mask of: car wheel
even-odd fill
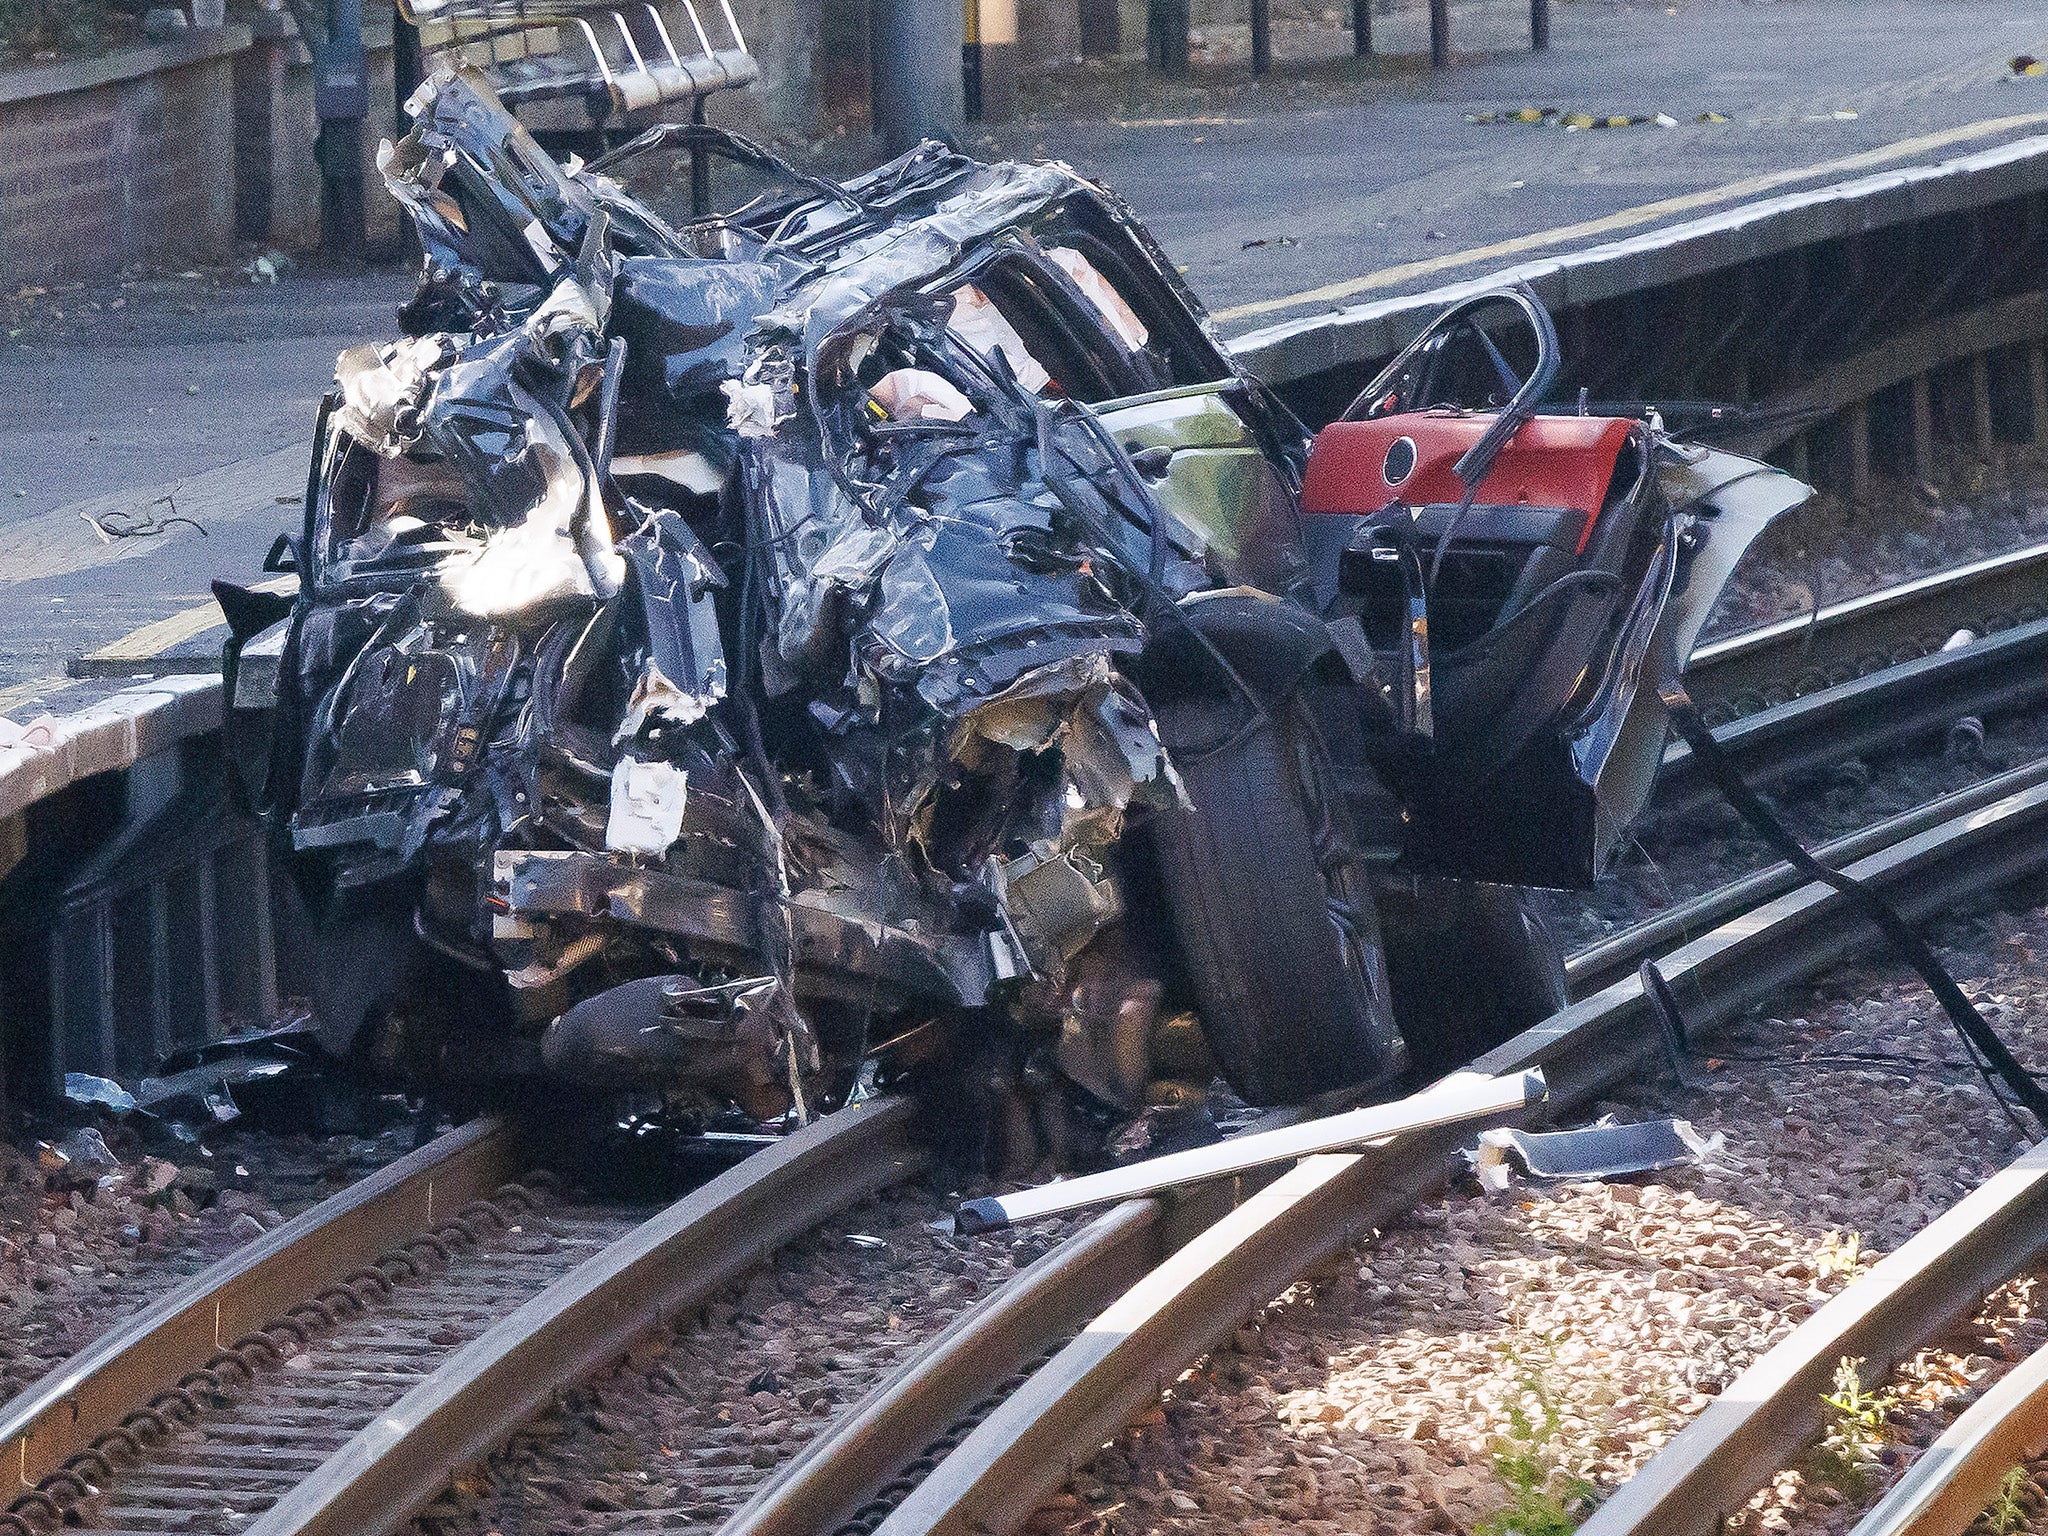
[[[1395,1016],[1415,1067],[1432,1075],[1460,1067],[1562,1008],[1567,1000],[1561,949],[1530,893],[1520,888],[1439,877],[1425,877],[1378,893]]]
[[[1187,976],[1212,1049],[1231,1085],[1252,1105],[1290,1104],[1373,1077],[1391,1065],[1393,1016],[1372,889],[1323,743],[1304,705],[1292,698],[1257,718],[1232,700],[1178,699],[1157,711],[1161,729],[1193,805],[1157,816],[1152,836],[1165,898]]]

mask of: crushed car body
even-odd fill
[[[318,932],[315,1014],[326,1049],[393,1071],[657,1096],[673,1114],[803,1115],[897,1074],[945,1083],[963,1122],[1029,1159],[1222,1073],[1251,1102],[1290,1102],[1443,1058],[1441,966],[1483,929],[1504,958],[1481,976],[1505,1020],[1551,1005],[1555,951],[1509,883],[1582,883],[1640,805],[1664,739],[1655,681],[1682,659],[1741,546],[1803,489],[1759,465],[1673,444],[1651,422],[1551,427],[1477,315],[1457,317],[1362,414],[1317,440],[1224,353],[1171,266],[1115,197],[1060,165],[980,164],[933,143],[846,184],[820,180],[719,129],[662,127],[589,166],[551,160],[473,74],[440,72],[408,104],[417,126],[379,162],[426,255],[399,341],[344,353],[321,414],[304,524],[273,561],[301,578],[284,629],[262,801],[275,817]],[[613,178],[677,148],[710,150],[779,185],[741,210],[672,226]],[[1450,402],[1436,373],[1481,342],[1516,385],[1491,404]],[[233,652],[279,613],[228,588]],[[1515,793],[1498,834],[1467,813],[1505,774]],[[1400,489],[1412,476],[1459,492],[1418,507]],[[1590,504],[1533,508],[1529,485]],[[1478,503],[1517,472],[1519,504]]]

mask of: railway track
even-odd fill
[[[1841,1359],[1861,1360],[1864,1381],[1873,1383],[1930,1340],[1971,1316],[1993,1290],[2035,1266],[2048,1251],[2048,1145],[2031,1148],[1896,1250],[1752,1365],[1584,1525],[1581,1536],[1708,1536],[1751,1499],[1772,1475],[1795,1460],[1822,1428],[1822,1398]],[[1964,1413],[1855,1528],[1855,1536],[1933,1536],[1964,1531],[1989,1502],[2007,1471],[2048,1440],[2048,1352],[2038,1352],[2016,1366]]]
[[[1257,1189],[1197,1191],[1191,1198],[1134,1200],[1107,1212],[961,1321],[767,1486],[721,1536],[796,1536],[796,1532],[981,1533],[1013,1530],[1177,1376],[1232,1335],[1243,1319],[1362,1232],[1381,1226],[1452,1176],[1462,1135],[1411,1136],[1359,1152],[1307,1159]],[[2048,864],[2048,764],[2031,764],[1989,801],[1967,791],[1936,818],[1917,813],[1865,838],[1869,845],[1848,868],[1883,891],[1911,918],[1942,910]],[[1779,989],[1870,946],[1858,917],[1828,888],[1794,885],[1665,956],[1661,968],[1684,1005],[1689,1030],[1711,1028]],[[1640,984],[1633,976],[1613,981],[1472,1065],[1496,1074],[1540,1066],[1551,1084],[1550,1115],[1566,1115],[1654,1060],[1659,1046]]]
[[[873,1104],[827,1118],[649,1220],[623,1208],[552,1206],[514,1181],[531,1161],[530,1141],[511,1121],[474,1122],[362,1182],[213,1267],[0,1410],[0,1454],[24,1489],[0,1524],[26,1536],[58,1523],[115,1531],[364,1532],[398,1525],[563,1385],[591,1372],[812,1225],[919,1168],[903,1105]],[[1111,1209],[968,1312],[777,1473],[726,1527],[727,1533],[1013,1529],[1080,1462],[1243,1317],[1358,1232],[1376,1226],[1445,1181],[1462,1135],[1444,1131]],[[1574,1007],[1474,1065],[1484,1070],[1546,1069],[1555,1113],[1567,1113],[1639,1067],[1650,1031],[1633,967],[1657,953],[1700,1029],[1855,949],[1859,922],[1831,893],[1805,888],[1778,866],[1696,899],[1573,959]],[[1946,729],[1956,715],[2022,707],[2048,693],[2048,619],[2030,619],[1976,641],[1762,708],[1717,733],[1762,778]],[[1886,886],[1909,915],[1933,911],[2048,863],[2048,761],[2032,763],[1839,841],[1824,852]],[[1966,614],[1979,623],[2027,562],[2011,557],[1906,601],[1878,593],[1870,613]],[[1870,615],[1844,604],[1822,616],[1847,650]],[[1710,659],[1717,668],[1751,664],[1763,641]],[[1682,750],[1666,763],[1681,802],[1688,783]]]
[[[419,1511],[453,1474],[531,1416],[553,1391],[613,1359],[664,1319],[691,1308],[815,1224],[923,1168],[906,1101],[877,1099],[820,1119],[657,1213],[546,1203],[528,1183],[508,1183],[530,1154],[528,1136],[508,1119],[473,1121],[298,1217],[197,1277],[0,1410],[0,1457],[25,1489],[0,1516],[0,1530],[209,1531],[303,1536],[389,1530]]]
[[[1687,683],[1697,702],[1723,719],[1845,684],[1865,675],[1940,652],[1959,629],[1984,637],[2048,616],[2048,546],[2035,544],[1824,606],[1812,615],[1786,619],[1698,646],[1687,665]]]

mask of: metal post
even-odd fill
[[[1017,25],[1016,0],[964,0],[965,44],[963,51],[963,75],[966,117],[970,121],[1002,122],[1015,117],[1017,105]]]
[[[170,1053],[174,1043],[172,1004],[172,973],[175,963],[171,931],[169,879],[161,876],[150,881],[146,889],[150,923],[150,1012],[152,1028],[152,1061],[161,1063]]]
[[[1530,0],[1530,18],[1531,52],[1548,51],[1550,44],[1550,21],[1549,0]]]
[[[1444,69],[1450,65],[1449,10],[1449,0],[1430,0],[1429,14],[1431,65],[1433,69]]]
[[[259,1019],[265,1022],[276,1021],[281,1015],[281,999],[279,993],[275,926],[265,838],[257,831],[244,844],[251,882],[254,932],[247,936],[254,952],[253,960],[256,970],[256,1006]]]
[[[412,128],[411,116],[405,111],[405,104],[424,79],[424,60],[419,31],[415,24],[407,19],[402,9],[395,9],[393,23],[393,62],[396,132],[402,136]]]
[[[1850,406],[1845,416],[1849,455],[1849,493],[1857,502],[1868,498],[1870,487],[1871,465],[1868,402],[1860,401]]]
[[[964,124],[964,100],[961,64],[965,42],[961,0],[873,0],[870,17],[872,114],[875,128],[889,154],[901,153],[928,137],[956,138]]]
[[[1373,52],[1370,0],[1354,0],[1353,11],[1354,55],[1358,57],[1370,57]]]
[[[1911,432],[1914,474],[1921,483],[1930,483],[1933,477],[1933,419],[1930,380],[1926,374],[1914,376],[1911,382]]]
[[[316,50],[310,37],[305,40],[314,54],[315,110],[322,125],[315,148],[322,174],[322,243],[329,251],[352,256],[362,254],[366,237],[363,168],[364,154],[363,123],[368,107],[366,65],[362,39],[362,0],[328,0],[325,38]]]
[[[692,143],[690,154],[692,217],[700,219],[707,217],[711,213],[710,164],[708,152],[703,145]],[[705,97],[700,94],[693,99],[691,123],[702,126],[705,122]]]
[[[1188,0],[1149,0],[1147,14],[1148,67],[1165,75],[1179,77],[1189,74],[1190,17]]]
[[[94,1016],[96,1023],[97,1060],[89,1071],[113,1077],[118,1071],[118,1033],[115,991],[116,984],[114,923],[110,898],[103,896],[92,904],[90,920],[95,968]]]
[[[1250,0],[1250,20],[1252,69],[1255,76],[1269,73],[1271,66],[1270,22],[1270,0]]]
[[[1080,49],[1083,55],[1089,57],[1112,56],[1121,51],[1120,7],[1115,0],[1079,0]]]

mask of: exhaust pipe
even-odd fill
[[[680,975],[662,975],[626,982],[578,1002],[550,1024],[541,1041],[542,1062],[551,1075],[578,1086],[595,1089],[701,1087],[730,1098],[755,1119],[774,1118],[789,1109],[791,1063],[808,1037],[782,983],[774,977],[751,977],[711,983]]]

